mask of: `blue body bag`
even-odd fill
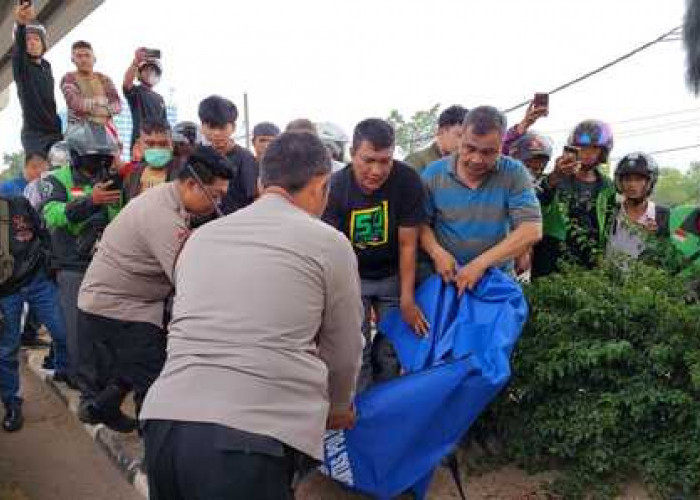
[[[459,299],[454,285],[444,285],[439,276],[433,276],[423,283],[416,293],[416,299],[431,326],[428,337],[420,338],[403,322],[399,309],[389,311],[378,327],[393,343],[405,375],[390,381],[373,386],[357,396],[355,404],[358,417],[355,428],[344,431],[329,431],[324,439],[325,457],[322,472],[348,487],[381,500],[387,500],[411,489],[418,498],[424,498],[434,471],[441,461],[453,451],[478,416],[506,384],[511,374],[509,359],[527,317],[527,305],[520,286],[500,270],[489,270],[473,292],[467,292]]]

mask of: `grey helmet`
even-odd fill
[[[106,125],[98,124],[85,120],[70,125],[65,135],[65,139],[72,156],[87,156],[94,155],[115,156],[119,154],[119,147],[116,137],[108,131]]]
[[[199,126],[195,123],[190,121],[183,121],[178,123],[174,126],[172,135],[174,143],[188,143],[193,147],[202,143],[202,138]]]
[[[333,159],[337,161],[342,161],[344,157],[345,147],[349,140],[347,134],[336,124],[329,122],[321,122],[316,124],[318,136],[331,153]]]
[[[70,125],[65,135],[65,140],[70,151],[71,165],[77,168],[84,168],[88,170],[98,171],[112,166],[115,159],[119,154],[119,145],[115,136],[103,125],[85,120]]]
[[[61,141],[53,144],[50,149],[48,155],[48,161],[51,168],[56,168],[64,166],[70,164],[70,150],[67,141]]]

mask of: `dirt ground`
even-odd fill
[[[85,499],[116,500],[144,500],[121,475],[118,469],[90,438],[75,416],[55,394],[32,374],[25,370],[23,380],[26,420],[25,429],[16,434],[7,434],[0,431],[0,500],[81,500]],[[515,467],[507,467],[481,475],[471,474],[462,476],[468,500],[550,500],[540,487],[551,478],[551,474],[530,475]],[[369,497],[349,492],[317,472],[309,477],[297,488],[296,500],[361,500]],[[428,496],[430,500],[459,500],[456,486],[446,469],[440,468],[436,474]],[[136,433],[117,436],[120,445],[133,459],[142,456],[142,444]],[[648,500],[649,496],[637,485],[632,485],[621,498],[627,500]],[[64,395],[73,403],[77,395],[61,384]],[[32,355],[35,365],[43,355],[40,351],[33,351]],[[124,410],[132,414],[131,398],[127,398]],[[70,453],[61,453],[68,448]]]
[[[6,433],[0,430],[0,500],[143,500],[121,475],[116,468],[96,445],[60,399],[46,386],[25,368],[23,372],[22,384],[24,396],[25,426],[20,432]]]
[[[526,499],[530,500],[545,499],[544,495],[537,496],[538,486],[544,478],[543,476],[529,476],[522,471],[514,468],[506,468],[497,472],[484,475],[479,477],[465,478],[464,481],[466,497],[471,500],[480,499]],[[357,500],[369,498],[365,496],[346,492],[327,478],[317,474],[301,484],[297,492],[296,500]],[[429,500],[458,500],[460,497],[451,477],[445,469],[440,469],[435,477],[428,496]],[[411,497],[405,496],[406,500]]]

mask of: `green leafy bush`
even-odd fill
[[[512,382],[502,396],[479,421],[475,432],[498,436],[503,448],[503,458],[513,460],[532,470],[554,469],[562,473],[552,489],[566,498],[614,496],[619,486],[631,480],[642,480],[661,498],[682,494],[685,498],[696,497],[700,485],[700,306],[687,303],[688,292],[682,280],[656,267],[632,263],[622,268],[611,265],[591,271],[572,270],[538,280],[526,289],[531,308],[531,316],[514,355]]]

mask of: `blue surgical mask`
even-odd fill
[[[145,150],[144,155],[145,162],[151,167],[156,168],[163,168],[172,160],[173,154],[172,150],[164,148],[150,148]]]

